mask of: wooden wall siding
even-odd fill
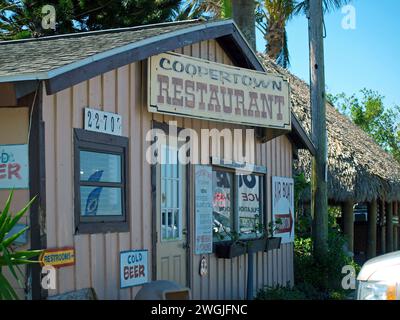
[[[199,133],[202,128],[214,128],[223,129],[227,124],[156,114],[147,113],[146,99],[147,95],[146,62],[137,62],[112,71],[84,82],[51,96],[44,94],[43,105],[46,135],[46,170],[47,214],[46,218],[48,247],[76,246],[76,265],[59,269],[57,289],[50,295],[92,286],[100,299],[133,299],[140,288],[119,289],[119,252],[123,250],[144,248],[149,250],[149,269],[152,264],[151,176],[150,166],[145,160],[145,153],[148,146],[145,137],[153,120],[160,122],[177,121],[178,126],[195,129]],[[121,114],[123,118],[123,135],[129,137],[130,173],[130,232],[87,235],[74,235],[73,206],[73,128],[83,128],[82,109],[86,106],[92,107]],[[189,272],[193,298],[198,299],[242,299],[246,298],[247,264],[247,255],[230,260],[218,259],[212,254],[208,255],[209,275],[201,278],[198,273],[200,257],[192,253],[191,268]],[[293,245],[286,244],[279,250],[267,253],[259,253],[255,258],[254,288],[258,289],[267,284],[293,282]],[[291,145],[286,137],[280,137],[265,144],[258,144],[256,148],[256,163],[267,166],[268,170],[266,185],[269,196],[271,188],[271,175],[291,176]],[[221,47],[214,41],[206,41],[176,50],[176,52],[231,65],[233,64]],[[191,251],[194,247],[193,239],[194,227],[194,204],[192,196],[190,202],[190,213]],[[267,197],[268,216],[270,220],[271,197]],[[194,184],[191,178],[190,191],[193,195]]]

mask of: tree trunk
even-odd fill
[[[238,26],[241,31],[244,35],[249,44],[254,51],[256,50],[255,22],[255,9],[256,5],[254,0],[232,0],[232,11],[233,19]]]
[[[266,41],[266,53],[271,59],[276,60],[281,52],[283,48],[285,39],[285,32],[284,21],[274,21],[271,16],[269,23],[266,34],[265,34],[264,38]]]

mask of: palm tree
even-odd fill
[[[194,19],[202,17],[207,19],[212,18],[233,18],[248,41],[251,47],[255,50],[255,14],[256,5],[258,0],[191,0],[187,1],[183,1],[182,5],[176,13],[175,11],[175,20],[181,20]]]
[[[293,16],[301,14],[306,14],[307,16],[309,0],[259,0],[256,12],[256,17],[257,27],[263,34],[266,41],[266,54],[284,68],[288,67],[290,62],[289,58],[288,41],[286,30],[286,24]],[[323,0],[324,11],[329,12],[349,3],[352,0]]]

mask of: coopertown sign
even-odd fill
[[[149,58],[149,111],[154,112],[187,116],[203,119],[227,122],[262,127],[275,128],[290,130],[291,126],[289,90],[289,85],[287,81],[280,77],[250,70],[221,64],[173,53],[164,53]]]

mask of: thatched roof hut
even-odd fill
[[[400,200],[400,165],[391,155],[386,152],[377,144],[361,129],[354,124],[345,116],[339,113],[331,104],[327,102],[328,164],[328,197],[331,202],[342,202],[348,200],[356,202],[369,201],[384,197],[386,201]],[[288,79],[291,85],[291,99],[293,111],[308,134],[310,134],[311,124],[310,96],[309,85],[286,70],[280,67],[269,58],[262,55],[260,60],[264,63],[267,72],[277,73]],[[299,159],[296,164],[298,169],[303,170],[309,179],[311,171],[311,157],[307,151],[299,151]]]

